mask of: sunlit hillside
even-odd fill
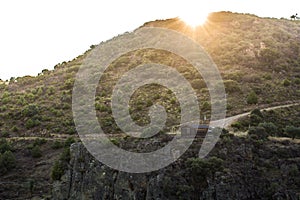
[[[9,151],[15,159],[7,166],[0,162],[0,182],[9,182],[0,193],[0,199],[13,198],[17,190],[22,195],[29,198],[32,194],[49,197],[53,180],[59,180],[67,168],[70,158],[69,145],[79,139],[73,122],[72,109],[72,91],[75,77],[84,59],[97,45],[92,45],[90,50],[70,61],[57,64],[53,70],[43,70],[38,76],[12,77],[8,82],[0,81],[0,135],[1,139],[0,146],[1,155]],[[183,33],[195,40],[206,50],[218,67],[223,79],[227,95],[227,116],[243,113],[254,109],[299,102],[300,98],[300,21],[292,21],[284,19],[278,19],[260,18],[254,15],[225,12],[211,13],[205,24],[197,27],[190,27],[183,21],[177,18],[165,20],[159,20],[145,23],[142,27],[161,27],[175,30]],[[111,100],[112,87],[125,72],[142,63],[151,62],[164,64],[175,68],[189,81],[196,92],[200,103],[201,114],[210,117],[211,104],[210,99],[208,91],[203,78],[183,59],[169,52],[151,49],[133,51],[124,55],[112,63],[101,80],[97,89],[95,103],[98,119],[105,132],[111,134],[122,133],[113,119],[110,106]],[[180,106],[173,93],[166,88],[156,85],[149,85],[139,89],[132,97],[130,104],[130,112],[133,120],[140,125],[147,125],[150,119],[148,115],[149,107],[155,103],[159,103],[166,108],[168,116],[166,126],[163,132],[167,132],[174,126],[180,124]],[[298,124],[288,121],[280,126],[282,134],[285,126]],[[55,160],[58,173],[51,174]],[[246,125],[237,129],[246,131],[248,123]],[[300,120],[298,115],[293,120]]]

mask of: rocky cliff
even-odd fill
[[[240,138],[225,134],[207,159],[201,160],[196,158],[192,158],[192,163],[190,156],[194,156],[195,146],[190,148],[179,160],[167,167],[155,172],[143,174],[131,174],[117,171],[109,168],[99,162],[92,157],[81,143],[76,143],[71,146],[71,159],[66,172],[60,180],[54,183],[52,195],[54,199],[81,199],[145,199],[149,200],[154,199],[243,199],[287,199],[298,200],[300,197],[300,175],[299,171],[300,167],[300,144],[285,141],[281,142],[275,141],[263,141],[247,138]],[[210,162],[212,165],[205,165],[206,161]],[[213,160],[223,160],[219,163]],[[211,167],[214,166],[215,170],[210,170]],[[217,159],[209,159],[217,157]]]

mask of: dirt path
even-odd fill
[[[250,112],[246,112],[246,113],[239,114],[231,117],[226,118],[223,120],[212,121],[211,124],[211,126],[216,127],[223,127],[227,129],[231,127],[229,126],[240,118],[246,116],[250,114]],[[31,137],[27,136],[23,137],[12,137],[7,139],[11,141],[28,140],[34,140],[40,138],[38,139],[53,140],[66,140],[71,135],[63,134],[51,134],[51,137]],[[266,111],[289,107],[297,105],[300,105],[300,102],[296,103],[289,104],[276,106],[264,108],[260,109],[262,110],[266,110]],[[122,135],[118,134],[115,134],[110,136],[114,137],[119,137]]]
[[[226,120],[222,120],[212,121],[211,124],[212,126],[216,127],[220,127],[229,128],[231,124],[238,120],[240,118],[248,115],[252,112],[248,112],[244,113],[230,117],[224,119]],[[270,107],[261,109],[262,110],[266,110],[266,111],[279,109],[281,108],[292,107],[290,106],[300,105],[300,103],[293,103],[291,104],[283,105]],[[223,127],[222,125],[223,123]]]

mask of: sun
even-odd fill
[[[210,13],[200,12],[202,11],[195,13],[194,12],[188,13],[189,12],[180,15],[179,18],[183,21],[188,25],[194,28],[198,26],[200,26],[204,25],[207,20],[207,18],[209,14]]]

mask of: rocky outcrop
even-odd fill
[[[220,200],[225,199],[286,199],[299,200],[300,182],[299,174],[300,164],[300,151],[299,144],[285,144],[268,141],[262,144],[257,141],[233,137],[226,137],[219,142],[210,156],[218,156],[224,160],[224,170],[207,176],[203,185],[192,180],[196,174],[192,174],[183,158],[169,166],[165,168],[155,172],[144,174],[131,174],[114,170],[107,167],[94,159],[87,151],[81,143],[76,143],[71,146],[71,160],[67,171],[60,181],[54,182],[52,196],[54,200],[66,199],[78,200],[91,199],[131,199],[140,200],[144,199],[148,200],[161,199],[204,199],[211,200],[216,199]]]

